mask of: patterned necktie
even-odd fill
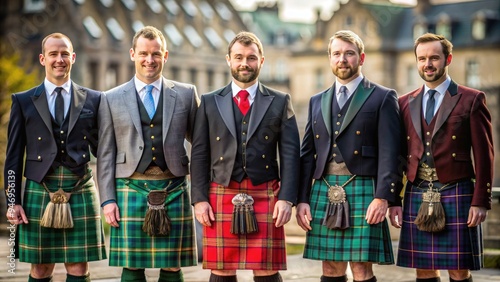
[[[348,99],[347,90],[346,86],[341,86],[339,92],[339,97],[338,101],[339,107],[341,110],[343,106],[344,106]]]
[[[246,90],[240,90],[237,95],[239,96],[239,99],[238,106],[243,115],[246,115],[250,107],[250,103],[248,98],[249,94]]]
[[[434,115],[435,103],[435,101],[434,96],[437,91],[435,90],[429,89],[431,90],[428,90],[429,97],[427,102],[425,114],[425,119],[428,125],[429,124],[430,124]]]
[[[64,120],[64,99],[62,95],[62,87],[57,87],[56,86],[55,91],[57,94],[55,101],[55,111],[54,116],[55,114],[55,119],[58,125],[62,125],[62,124]]]
[[[143,103],[146,110],[150,118],[151,119],[152,119],[155,113],[156,109],[155,110],[155,105],[152,93],[153,85],[146,85],[145,88],[146,93],[144,97]]]

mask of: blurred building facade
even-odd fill
[[[24,59],[37,62],[42,40],[47,34],[54,32],[62,32],[72,39],[77,57],[72,73],[72,79],[83,85],[100,90],[106,90],[131,79],[135,72],[129,53],[135,32],[144,26],[149,25],[155,26],[163,32],[167,40],[169,55],[163,74],[170,79],[196,84],[200,93],[208,92],[228,83],[231,77],[225,59],[228,44],[237,32],[247,29],[237,12],[228,0],[41,0],[4,0],[1,14],[2,28],[0,32],[0,39],[10,47],[21,52]]]

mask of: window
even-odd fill
[[[323,70],[320,68],[319,68],[315,71],[316,85],[316,89],[319,90],[323,89],[324,87],[324,77]]]
[[[473,21],[472,26],[472,37],[476,40],[481,40],[485,39],[486,35],[486,24],[484,16],[485,15],[479,14],[478,15]]]
[[[197,82],[197,70],[195,68],[191,68],[189,71],[190,77],[190,82],[191,84],[195,84],[196,86]]]
[[[146,0],[146,2],[147,4],[154,13],[159,14],[163,11],[162,5],[157,1],[159,0]]]
[[[211,26],[205,28],[204,33],[205,36],[208,40],[212,47],[216,49],[220,48],[223,44],[221,37],[218,34]]]
[[[83,23],[84,26],[91,36],[97,39],[98,37],[99,39],[102,35],[102,30],[97,23],[93,17],[89,16],[88,16],[84,18]]]
[[[184,32],[187,38],[192,45],[197,48],[197,47],[201,47],[202,43],[203,45],[203,41],[202,39],[198,34],[196,30],[191,26],[190,25],[186,25],[184,28]]]
[[[177,15],[179,11],[179,7],[177,3],[173,0],[165,0],[164,3],[165,6],[170,14],[175,15]]]
[[[122,0],[122,2],[127,9],[131,11],[132,11],[136,8],[136,4],[135,0]]]
[[[413,86],[415,83],[415,72],[416,74],[415,66],[412,64],[411,64],[406,67],[407,77],[407,81],[406,85],[411,86]]]
[[[96,62],[90,62],[89,65],[89,72],[88,72],[90,76],[90,85],[92,89],[99,89],[98,72],[98,63]]]
[[[175,46],[180,46],[183,42],[183,38],[182,36],[175,26],[176,25],[171,24],[167,24],[164,28],[165,32],[166,32],[167,36],[170,40]]]
[[[179,68],[177,66],[173,66],[172,68],[171,66],[170,72],[170,76],[169,74],[170,79],[175,80],[180,80],[179,74],[180,72]]]
[[[218,13],[223,20],[228,21],[232,19],[232,14],[228,7],[224,4],[226,3],[218,2],[216,5],[216,9]]]
[[[135,33],[136,32],[137,32],[144,27],[144,24],[139,20],[137,20],[132,23],[132,27]]]
[[[125,38],[125,32],[121,27],[117,20],[115,18],[111,18],[106,21],[106,25],[108,28],[114,39],[121,41]]]
[[[199,3],[199,7],[202,13],[205,18],[205,19],[210,20],[213,18],[214,12],[211,6],[206,1],[202,1]]]
[[[288,76],[288,68],[286,60],[283,58],[281,58],[276,61],[276,66],[275,79],[279,82],[283,82],[287,80]]]
[[[101,3],[104,7],[109,8],[113,5],[113,0],[100,0]]]
[[[45,0],[24,0],[24,12],[27,13],[36,12],[40,12],[44,10],[46,6]],[[6,4],[1,4],[4,5]]]
[[[211,90],[213,89],[215,80],[214,77],[214,70],[210,69],[208,69],[207,72],[207,79],[208,89]]]
[[[436,33],[441,35],[450,40],[452,39],[452,35],[451,24],[452,26],[451,18],[446,14],[441,14],[439,17],[439,19],[436,25]]]
[[[479,65],[477,61],[473,59],[467,62],[466,74],[467,78],[466,76],[467,85],[470,87],[476,88],[480,88],[481,84],[480,75],[479,76],[480,70]]]
[[[184,9],[187,15],[188,15],[191,17],[195,17],[197,14],[197,9],[195,5],[194,5],[192,1],[188,0],[184,0],[182,4],[182,6]]]
[[[108,68],[108,69],[105,73],[105,87],[106,89],[110,89],[114,87],[118,84],[118,64],[114,63],[111,63]]]
[[[223,35],[225,39],[228,43],[232,41],[232,40],[236,35],[232,30],[228,29],[226,29],[223,34]]]

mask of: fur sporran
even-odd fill
[[[60,187],[57,192],[49,192],[50,200],[46,207],[43,215],[39,224],[43,227],[60,229],[69,228],[73,228],[74,225],[72,217],[71,208],[69,202],[71,195],[72,194],[68,192],[64,192]],[[43,184],[47,191],[49,190]]]
[[[145,232],[150,236],[167,236],[170,232],[170,220],[166,212],[165,206],[165,202],[167,197],[167,192],[164,190],[153,190],[148,193],[147,197],[148,205],[148,209],[146,213],[142,229]]]
[[[445,214],[444,209],[441,203],[441,194],[437,191],[433,191],[432,181],[429,185],[429,190],[422,194],[422,202],[419,209],[417,216],[414,222],[417,227],[420,231],[433,232],[437,232],[441,231],[445,229]]]
[[[251,195],[241,193],[234,196],[232,200],[233,205],[233,209],[231,227],[230,232],[233,234],[248,234],[258,232],[258,226],[253,206],[254,201]]]

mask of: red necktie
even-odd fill
[[[246,115],[250,107],[250,103],[248,98],[249,94],[246,90],[240,90],[237,95],[239,98],[238,102],[238,106],[243,115]]]

